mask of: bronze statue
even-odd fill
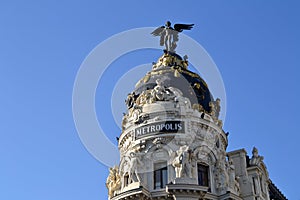
[[[176,42],[179,40],[178,37],[178,33],[183,31],[184,30],[190,30],[193,28],[194,24],[175,24],[174,27],[175,28],[171,27],[171,22],[169,21],[167,21],[165,25],[165,26],[158,27],[158,28],[154,30],[151,34],[154,36],[160,36],[160,44],[161,46],[165,46],[167,51],[171,52],[175,52],[175,49],[177,46]]]

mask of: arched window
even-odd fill
[[[127,186],[129,183],[129,176],[127,172],[124,176],[124,186]]]
[[[198,180],[198,184],[201,186],[207,186],[208,188],[209,184],[209,167],[206,165],[199,163],[197,164]]]
[[[159,163],[155,163],[154,166],[154,189],[158,189],[163,188],[166,186],[168,179],[168,173],[167,166],[167,162],[161,162]]]

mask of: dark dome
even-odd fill
[[[214,101],[212,96],[205,81],[197,74],[188,70],[187,67],[187,57],[183,60],[179,55],[164,52],[166,53],[159,58],[158,62],[153,65],[153,69],[149,72],[137,83],[134,93],[138,96],[144,91],[154,88],[157,84],[157,80],[164,83],[163,84],[166,88],[171,87],[178,88],[183,94],[183,96],[189,98],[193,107],[196,105],[201,105],[205,111],[210,112],[209,102]]]

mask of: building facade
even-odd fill
[[[244,149],[227,152],[228,140],[228,135],[222,128],[222,122],[219,118],[220,109],[220,99],[213,98],[205,81],[197,74],[188,70],[188,63],[187,56],[182,57],[175,53],[164,51],[163,55],[153,64],[152,69],[137,83],[133,92],[129,94],[126,101],[127,111],[123,118],[122,125],[122,132],[118,140],[118,145],[120,153],[120,162],[119,166],[111,168],[106,184],[110,200],[141,199],[197,200],[201,199],[218,200],[232,199],[239,200],[282,200],[286,199],[271,181],[266,166],[263,161],[263,157],[258,154],[258,150],[254,147],[250,157]]]

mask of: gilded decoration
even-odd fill
[[[119,170],[117,166],[114,167],[109,169],[109,174],[106,181],[106,186],[108,190],[108,194],[109,198],[112,198],[115,194],[115,192],[121,188],[121,178],[119,174]]]

